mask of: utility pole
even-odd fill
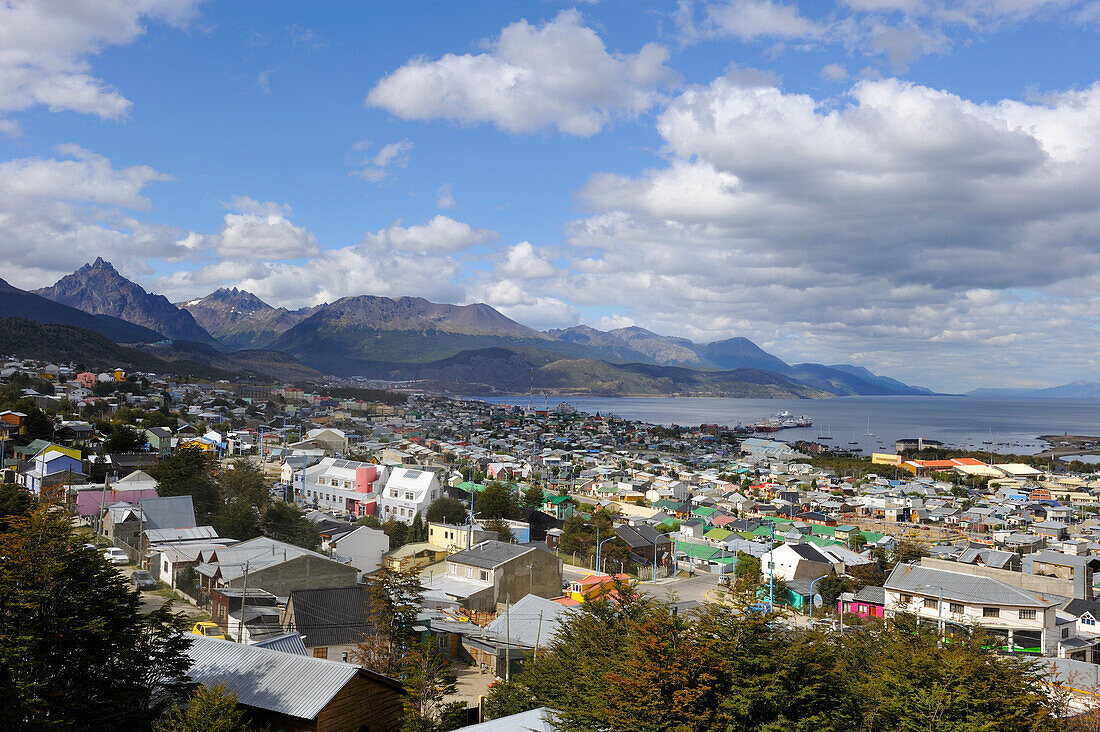
[[[244,622],[245,608],[247,599],[248,585],[248,579],[250,560],[246,560],[243,585],[240,611],[241,615],[240,626],[238,636],[238,642],[244,643]],[[227,625],[228,627],[228,618]]]
[[[506,596],[506,645],[505,649],[506,655],[505,680],[506,682],[510,680],[510,594]]]

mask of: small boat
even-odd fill
[[[818,440],[823,441],[828,441],[832,440],[831,427],[827,427],[827,434],[819,434],[817,437]]]

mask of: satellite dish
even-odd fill
[[[814,594],[812,601],[814,608],[821,608],[823,604],[823,597],[819,594]]]

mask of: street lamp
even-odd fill
[[[602,563],[601,561],[602,545],[612,540],[617,537],[612,536],[598,543],[596,553],[597,573],[602,573]]]
[[[819,577],[812,580],[809,587],[810,605],[810,609],[808,615],[812,616],[813,596],[814,598],[813,589],[815,584],[826,577],[828,575],[823,575]]]

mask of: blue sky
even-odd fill
[[[0,7],[0,233],[5,279],[20,287],[41,287],[100,255],[148,288],[179,301],[238,284],[277,306],[298,307],[353,294],[412,295],[453,303],[484,301],[534,328],[636,325],[701,341],[744,335],[789,361],[856,362],[895,377],[945,390],[985,385],[1043,385],[1093,377],[1096,370],[1100,232],[1100,2],[1064,0],[849,0],[835,4],[747,0],[700,2],[486,3],[91,1],[80,4],[16,1]]]

